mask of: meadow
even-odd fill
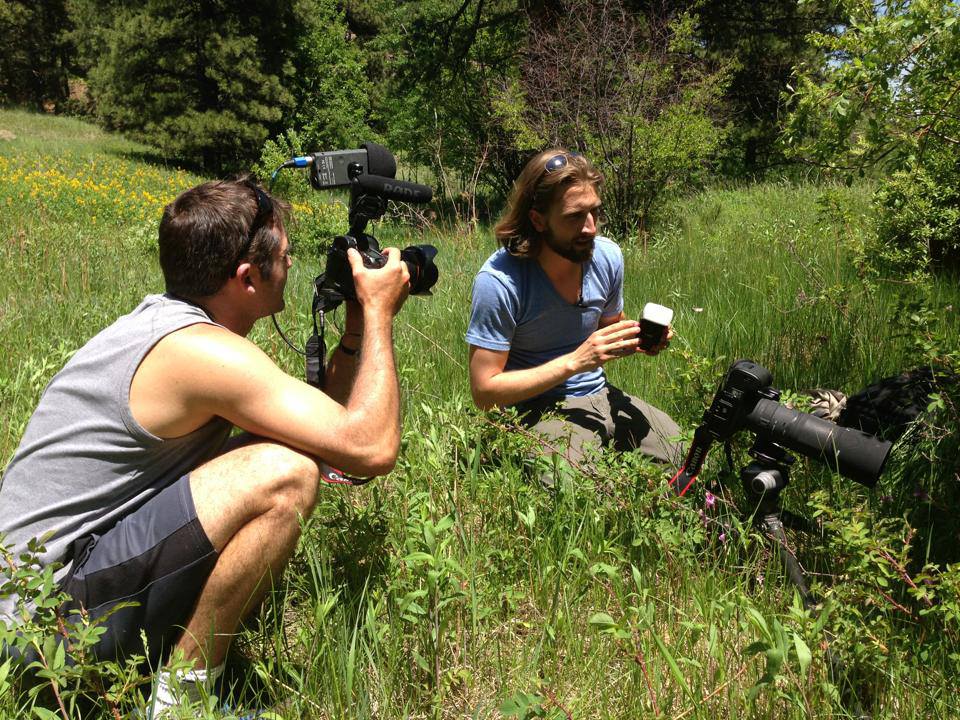
[[[360,489],[324,488],[293,563],[264,607],[235,645],[231,666],[237,697],[247,706],[268,707],[283,718],[791,718],[856,716],[852,696],[875,718],[960,718],[957,665],[960,660],[960,586],[956,524],[921,524],[937,514],[935,486],[916,493],[917,447],[897,446],[882,481],[870,491],[801,457],[782,501],[787,508],[816,518],[816,531],[790,538],[823,603],[817,611],[805,612],[766,540],[750,527],[750,513],[717,448],[694,492],[681,500],[665,494],[665,469],[635,456],[610,456],[593,477],[574,473],[563,491],[550,495],[531,483],[528,451],[537,445],[506,413],[479,413],[470,403],[464,340],[473,275],[496,245],[488,228],[470,228],[441,218],[430,226],[386,222],[371,228],[384,245],[436,244],[441,278],[432,297],[411,298],[398,317],[396,342],[404,405],[403,451],[395,472]],[[606,367],[612,382],[673,414],[689,437],[728,365],[747,357],[772,370],[775,385],[802,405],[802,391],[823,386],[853,393],[871,382],[921,363],[907,300],[914,288],[868,278],[860,261],[869,232],[871,187],[785,182],[710,189],[677,201],[661,214],[647,245],[620,237],[626,259],[626,313],[634,317],[647,300],[674,307],[676,339],[662,356],[617,361]],[[155,250],[156,226],[164,203],[203,179],[162,163],[150,151],[76,120],[0,110],[0,355],[0,458],[5,466],[48,379],[91,335],[162,286]],[[311,281],[321,268],[317,235],[346,229],[346,196],[311,194],[304,178],[290,173],[277,188],[295,201],[294,258],[280,325],[300,343],[309,332]],[[70,717],[122,717],[143,705],[134,680],[105,691],[88,678],[66,688]],[[915,289],[936,310],[926,321],[940,334],[957,333],[960,291],[951,277]],[[0,666],[0,717],[49,717]],[[302,362],[266,320],[250,336],[293,375],[302,376]],[[825,657],[825,635],[849,667],[845,678],[832,676]],[[733,446],[737,461],[745,460],[748,432]],[[916,574],[934,556],[941,565]]]

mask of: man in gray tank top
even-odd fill
[[[302,519],[312,513],[323,462],[356,476],[382,475],[394,468],[400,444],[400,404],[392,341],[393,318],[407,298],[409,275],[395,248],[385,250],[388,262],[382,269],[366,269],[355,250],[348,251],[358,301],[346,303],[344,334],[330,358],[325,392],[286,374],[246,337],[257,320],[284,308],[283,291],[291,261],[284,223],[289,207],[249,180],[206,183],[185,192],[165,208],[159,231],[159,255],[167,293],[145,297],[141,305],[90,340],[49,383],[0,484],[0,541],[17,559],[32,538],[44,539],[43,564],[62,564],[55,577],[72,599],[69,610],[101,617],[120,601],[136,603],[106,618],[107,631],[94,650],[102,659],[145,652],[140,635],[146,633],[148,657],[156,667],[175,647],[196,664],[186,683],[214,679],[219,673],[239,622],[256,605],[295,551]],[[35,610],[16,596],[0,598],[0,622],[17,627]],[[173,701],[162,673],[154,696],[158,707]],[[227,440],[234,425],[249,433]]]

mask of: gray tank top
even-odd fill
[[[42,563],[65,563],[54,575],[59,581],[71,568],[68,553],[71,543],[84,535],[103,531],[168,485],[220,451],[233,426],[219,417],[186,436],[164,440],[148,432],[133,417],[128,403],[132,377],[147,353],[167,334],[197,323],[215,324],[200,307],[168,295],[148,295],[136,309],[99,333],[80,349],[47,386],[0,484],[0,542],[18,556],[31,538],[48,536]],[[0,620],[10,620],[9,614],[14,608],[14,598],[0,598]]]

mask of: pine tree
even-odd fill
[[[91,65],[88,80],[98,116],[109,126],[158,148],[166,157],[216,173],[244,169],[257,156],[264,140],[280,131],[285,113],[293,107],[293,96],[285,87],[294,71],[290,48],[296,39],[297,19],[290,2],[279,0],[256,0],[242,5],[218,0],[148,0],[137,7],[105,0],[75,0],[77,16],[101,19],[98,27],[88,27],[84,53]]]

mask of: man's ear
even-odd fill
[[[243,262],[238,265],[235,275],[235,279],[239,282],[245,292],[255,292],[254,277],[254,264],[247,262]]]
[[[547,227],[546,219],[542,213],[534,209],[530,209],[528,215],[533,226],[537,232],[544,232]]]

